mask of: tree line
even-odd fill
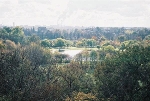
[[[149,101],[150,78],[150,43],[149,30],[144,28],[145,29],[138,29],[126,30],[122,28],[111,28],[108,32],[114,35],[112,31],[121,32],[123,31],[129,34],[121,34],[121,36],[118,36],[117,40],[111,40],[115,38],[107,37],[107,34],[100,37],[94,36],[86,38],[86,37],[75,40],[71,40],[61,35],[55,38],[50,38],[46,37],[41,38],[42,32],[38,34],[34,33],[27,35],[23,28],[19,27],[9,28],[11,27],[5,27],[0,29],[0,100],[5,101],[85,101],[83,100],[92,101]],[[66,54],[62,54],[59,52],[52,52],[51,48],[55,48],[57,47],[61,48],[69,46],[70,47],[74,46],[75,47],[84,48],[82,52],[78,54],[73,58],[71,58]],[[98,28],[91,28],[90,30],[96,29],[103,33],[104,29]],[[130,35],[129,40],[127,35]],[[89,34],[83,33],[87,35]]]

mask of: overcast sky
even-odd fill
[[[111,27],[150,27],[150,0],[0,0],[0,24],[7,25],[13,25],[13,22],[15,22],[15,25],[45,25],[47,26],[52,25],[73,26],[90,26]]]

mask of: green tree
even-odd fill
[[[73,91],[79,91],[79,87],[80,81],[83,76],[83,70],[82,70],[80,65],[79,64],[75,62],[71,62],[71,63],[65,66],[61,67],[58,71],[58,76],[59,76],[63,79],[59,79],[64,81],[61,81],[61,83],[64,82],[62,86],[63,86],[64,91],[65,90],[64,94],[65,93],[70,97]]]
[[[11,38],[10,39],[16,43],[20,42],[21,43],[23,39],[24,35],[23,29],[20,27],[16,27],[12,29],[10,36]]]
[[[87,51],[86,49],[82,51],[80,55],[84,56],[82,57],[86,65],[88,62],[89,54],[88,49]]]
[[[51,40],[45,39],[41,41],[41,46],[46,47],[50,47],[48,48],[52,47],[52,45],[50,41]]]
[[[82,92],[77,92],[79,93],[73,92],[72,97],[70,98],[68,97],[64,100],[67,101],[98,101],[98,100],[95,96],[90,93],[86,94]]]
[[[95,68],[97,61],[98,56],[96,51],[94,50],[93,49],[90,53],[90,64],[91,68]]]
[[[2,27],[4,28],[0,29],[0,38],[5,39],[10,39],[9,36],[11,33],[12,29],[9,27]]]
[[[75,44],[77,45],[75,46],[80,48],[84,46],[85,45],[81,42],[83,41],[79,41]]]
[[[55,53],[54,54],[54,58],[55,56],[56,63],[63,63],[71,61],[70,60],[66,58],[69,58],[69,56],[65,54],[62,54],[57,52]]]
[[[114,46],[110,45],[106,46],[103,47],[104,51],[111,53],[115,51],[115,50]]]
[[[43,51],[42,47],[41,47],[38,45],[34,43],[31,44],[25,48],[25,51],[24,49],[27,58],[30,60],[31,64],[33,67],[33,69],[35,69],[39,67],[42,63],[43,61],[42,62],[43,55]]]
[[[4,42],[3,44],[3,40],[0,40],[0,50],[4,49],[5,47]]]
[[[149,95],[149,91],[146,89],[149,89],[150,82],[149,78],[150,74],[150,64],[149,66],[150,60],[150,54],[149,52],[150,48],[149,46],[145,47],[141,45],[135,45],[126,48],[126,51],[121,51],[113,58],[107,58],[103,63],[102,61],[101,66],[98,66],[95,73],[95,77],[96,77],[99,97],[100,99],[105,98],[108,100],[109,99],[123,101],[130,101],[134,100],[139,101],[139,100],[144,101],[148,101],[146,100],[150,99],[148,95]]]
[[[94,47],[96,44],[96,40],[94,39],[88,39],[86,43],[88,47]]]
[[[126,37],[123,35],[122,35],[118,37],[118,39],[120,42],[120,43],[124,41],[125,41]]]
[[[5,43],[7,51],[8,50],[13,50],[17,48],[17,46],[14,42],[10,40],[6,40]]]
[[[77,61],[81,66],[83,62],[83,56],[81,52],[79,53],[75,56],[75,61]]]
[[[81,41],[83,45],[83,47],[87,47],[87,38],[86,40],[85,38],[81,40]]]
[[[12,50],[8,50],[0,53],[0,79],[0,98],[1,100],[1,96],[12,101],[32,101],[36,99],[36,100],[43,99],[53,100],[49,95],[45,94],[46,92],[45,84],[49,83],[50,85],[52,82],[52,78],[51,59],[51,55],[50,51],[46,51],[39,47],[35,45],[34,46],[32,45],[33,46],[23,47],[18,47]],[[49,64],[49,66],[44,68],[41,66]],[[49,88],[46,93],[52,93],[52,91],[50,92]],[[53,89],[55,88],[50,87]],[[39,91],[39,93],[36,92]],[[36,65],[36,69],[35,67]]]
[[[97,45],[97,48],[100,49],[100,45]]]
[[[74,43],[69,40],[65,40],[65,43],[67,47],[69,47],[73,45],[73,44]]]
[[[65,41],[65,40],[61,38],[56,38],[58,39],[54,40],[54,45],[55,47],[59,47],[59,49],[63,47],[64,46],[66,46]]]
[[[28,38],[29,43],[34,42],[35,43],[39,43],[40,41],[40,37],[34,34],[35,35],[33,35],[29,37]]]
[[[144,40],[150,40],[150,35],[146,35],[148,36],[145,36]]]

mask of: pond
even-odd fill
[[[65,54],[66,54],[70,56],[71,57],[73,57],[77,54],[83,51],[81,50],[66,50],[60,53]]]

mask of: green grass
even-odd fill
[[[65,49],[72,50],[86,50],[84,49],[91,50],[99,50],[96,48],[83,48],[73,47],[69,47]]]
[[[69,47],[65,49],[72,50],[83,50],[87,48],[83,48],[73,47]]]

